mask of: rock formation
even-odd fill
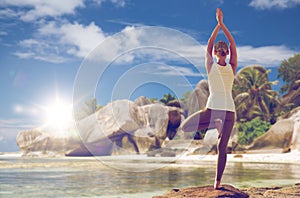
[[[295,198],[300,196],[300,184],[298,183],[296,184],[291,186],[283,187],[276,187],[258,188],[254,188],[242,189],[242,191],[249,195],[249,198],[291,198]]]
[[[188,197],[209,198],[226,197],[231,198],[229,197],[243,198],[247,198],[250,196],[238,189],[230,185],[223,185],[219,190],[215,190],[212,186],[207,186],[193,187],[178,189],[173,189],[160,196],[155,196],[152,198],[177,198]]]
[[[48,151],[52,151],[57,153],[64,154],[67,150],[75,148],[78,143],[74,139],[70,138],[63,137],[53,136],[46,132],[38,129],[31,129],[33,130],[20,131],[16,139],[17,144],[24,155],[30,154],[32,152],[38,151],[44,153]]]
[[[233,198],[241,198],[245,197],[254,198],[265,198],[270,197],[268,198],[274,197],[295,198],[300,196],[300,183],[294,185],[285,187],[274,187],[260,188],[256,188],[238,189],[230,185],[223,185],[220,190],[216,190],[211,186],[207,186],[193,187],[178,189],[173,189],[160,196],[155,196],[152,198],[178,198],[187,197],[210,198],[216,198],[220,197]]]
[[[153,104],[149,104],[145,98],[141,98],[134,102],[127,100],[120,100],[112,102],[101,108],[94,113],[79,120],[76,124],[79,135],[82,143],[76,141],[76,144],[67,138],[52,137],[49,133],[36,130],[26,131],[20,132],[17,138],[17,143],[21,150],[28,152],[33,151],[55,151],[66,152],[66,155],[71,156],[109,155],[114,154],[146,153],[147,151],[160,148],[162,143],[166,138],[171,139],[175,136],[177,129],[181,122],[181,112],[179,108],[166,106],[158,103]]]
[[[282,149],[282,152],[286,152],[296,150],[300,151],[300,106],[292,111],[285,117],[283,119],[279,120],[264,134],[256,139],[248,148],[248,150],[275,149],[277,148]]]
[[[90,151],[97,153],[99,151],[93,151],[94,147],[90,147],[90,144],[96,144],[104,141],[111,145],[113,154],[120,154],[145,153],[150,150],[160,148],[163,141],[166,137],[173,138],[181,121],[180,110],[175,107],[170,107],[157,103],[140,106],[136,105],[136,102],[132,102],[128,100],[119,100],[111,103],[102,108],[94,114],[78,122],[78,128],[80,132],[84,143]]]
[[[188,104],[188,115],[190,115],[199,110],[204,108],[206,105],[209,94],[208,82],[205,80],[201,80],[197,85],[191,95]]]
[[[293,121],[293,133],[292,138],[290,144],[290,150],[293,151],[300,151],[300,107],[298,107],[293,110],[287,115],[288,119]]]
[[[138,98],[133,102],[138,106],[142,106],[146,105],[151,104],[151,101],[147,98],[144,96],[142,96]]]

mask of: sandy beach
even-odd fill
[[[263,153],[253,152],[255,153],[239,154],[228,154],[227,157],[227,162],[237,162],[258,163],[291,163],[300,164],[300,152],[296,152],[284,153],[285,154],[279,153]],[[199,159],[199,156],[193,155],[189,156],[180,157],[177,161],[182,163],[187,162],[200,161],[198,160],[205,161],[216,161],[217,159],[217,155],[206,155]]]
[[[227,162],[237,162],[258,163],[287,163],[300,164],[300,152],[296,151],[291,152],[287,153],[280,153],[276,150],[270,150],[270,154],[265,151],[256,151],[240,154],[227,154]],[[156,159],[160,161],[176,161],[176,163],[184,164],[185,163],[191,164],[191,162],[195,162],[199,161],[208,162],[217,161],[217,155],[178,155],[175,157],[148,157],[142,154],[138,155],[130,155],[108,156],[84,157],[66,157],[62,155],[51,154],[49,155],[44,155],[37,153],[41,158],[50,157],[62,158],[81,159],[88,159],[99,158],[104,159],[114,158],[114,160],[124,160],[128,159],[141,160],[151,160]],[[18,158],[23,156],[23,152],[4,152],[0,154],[0,158]]]

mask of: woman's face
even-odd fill
[[[228,54],[228,50],[226,49],[220,48],[216,50],[215,51],[215,55],[218,57],[226,57]]]

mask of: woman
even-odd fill
[[[232,96],[232,87],[237,66],[237,56],[236,45],[233,37],[223,22],[223,14],[221,10],[217,8],[216,15],[217,21],[218,23],[214,29],[208,41],[206,56],[206,68],[208,75],[208,81],[210,93],[207,103],[206,108],[193,114],[182,123],[181,129],[185,132],[193,132],[204,129],[217,128],[219,134],[217,146],[218,150],[218,157],[216,174],[214,186],[215,189],[219,189],[222,176],[225,168],[227,157],[226,151],[228,143],[235,120],[235,108]],[[222,29],[230,44],[229,50],[227,43],[223,41],[219,41],[213,46],[220,28]],[[211,53],[214,52],[217,61],[215,63]],[[226,61],[227,55],[231,54],[228,64]]]

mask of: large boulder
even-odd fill
[[[138,98],[133,102],[138,106],[142,106],[147,105],[152,103],[149,99],[144,96],[142,96]]]
[[[288,150],[290,142],[292,137],[293,129],[293,121],[286,119],[285,120],[281,120],[277,122],[264,134],[256,139],[255,140],[248,148],[248,150],[257,150],[276,149],[283,149],[283,151]]]
[[[84,119],[79,121],[77,125],[85,146],[86,146],[91,153],[100,153],[97,150],[93,151],[97,142],[103,144],[103,142],[110,142],[106,145],[112,148],[110,153],[117,154],[144,153],[151,149],[160,148],[163,141],[167,136],[171,136],[174,134],[167,133],[169,129],[174,131],[181,123],[180,109],[173,107],[169,107],[158,103],[139,106],[134,102],[127,100],[119,100],[110,103],[96,112],[95,114],[91,115]]]
[[[22,151],[26,152],[39,151],[49,151],[64,152],[68,156],[81,156],[102,155],[121,154],[144,153],[150,150],[159,149],[166,138],[172,139],[175,135],[178,128],[181,122],[181,112],[179,108],[166,106],[158,103],[143,105],[145,100],[141,97],[140,102],[134,102],[127,100],[120,100],[112,102],[101,108],[94,113],[83,118],[77,121],[76,128],[80,137],[80,141],[75,142],[71,137],[55,137],[49,133],[37,130],[25,131],[20,132],[17,138],[17,143]]]
[[[207,80],[200,80],[191,95],[188,102],[188,115],[190,115],[197,111],[202,109],[206,106],[207,100],[209,96],[209,91],[208,84]]]
[[[149,137],[143,136],[128,135],[130,134],[121,137],[117,140],[114,141],[114,143],[112,151],[112,155],[133,154],[147,153],[151,150],[155,150],[160,148],[161,146],[161,142],[154,136],[147,136]]]
[[[279,120],[264,134],[256,139],[248,148],[248,150],[256,150],[277,149],[282,149],[282,152],[287,152],[293,150],[298,150],[299,152],[300,146],[300,106],[292,111],[287,115],[283,118]]]
[[[136,119],[138,114],[138,106],[134,104],[134,102],[127,100],[118,100],[120,101],[115,101],[108,104],[93,114],[77,122],[77,128],[80,135],[84,143],[87,144],[104,140],[102,139],[113,138],[127,133],[131,133],[138,129],[140,124],[141,126],[143,121]]]
[[[293,133],[291,141],[290,146],[291,151],[300,151],[300,107],[298,107],[291,111],[287,119],[292,120],[294,124],[293,127]]]
[[[40,130],[36,129],[32,129],[32,130],[21,131],[17,136],[16,141],[17,144],[21,150],[25,150],[30,147],[36,142],[45,142],[43,141],[49,137],[46,133],[45,133]]]
[[[17,135],[16,142],[20,149],[23,153],[25,155],[29,154],[32,152],[36,152],[47,153],[48,151],[52,151],[57,153],[59,154],[63,154],[70,149],[74,149],[77,145],[76,141],[71,138],[56,136],[54,136],[44,131],[37,129],[31,129],[33,130],[28,130],[22,131]]]

